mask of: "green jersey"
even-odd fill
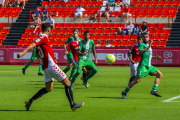
[[[71,37],[69,37],[66,41],[68,44],[75,39],[74,38],[72,35]],[[66,56],[73,57],[72,52],[70,50],[69,52],[70,53]],[[79,37],[78,38],[79,40],[83,40]]]
[[[85,40],[80,41],[79,45],[79,49],[77,49],[83,53],[88,53],[87,57],[86,55],[82,56],[79,56],[78,59],[81,60],[85,60],[83,61],[90,60],[90,55],[91,49],[94,50],[95,48],[95,46],[94,41],[89,39],[89,40],[86,44]]]
[[[36,48],[33,48],[33,51],[31,56],[35,57]]]
[[[152,54],[152,50],[150,47],[146,52],[141,55],[141,62],[140,60],[139,65],[150,67],[151,65]],[[148,47],[149,45],[150,44],[140,43],[139,45],[139,49],[144,49]]]

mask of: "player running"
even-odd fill
[[[78,68],[76,72],[73,76],[71,82],[71,84],[73,84],[77,78],[80,73],[82,72],[82,68],[84,67],[89,70],[91,70],[91,71],[87,76],[87,77],[83,79],[84,84],[85,82],[85,87],[88,88],[88,79],[90,79],[93,75],[97,73],[98,70],[97,69],[95,65],[96,63],[97,65],[97,58],[95,49],[95,45],[92,39],[91,41],[89,38],[90,36],[89,31],[85,31],[84,34],[84,40],[80,41],[79,46],[77,53],[78,57]],[[95,60],[95,62],[93,63],[90,58],[90,53],[92,48],[93,52],[93,53]]]
[[[36,57],[36,47],[34,47],[33,50],[30,60],[31,61],[27,63],[23,69],[22,67],[22,72],[25,76],[25,71],[29,66],[30,65],[36,60],[40,61],[39,62],[39,68],[38,75],[44,76],[43,75],[41,72],[42,70],[42,60],[40,58]],[[39,37],[41,34],[42,33],[39,33]]]
[[[153,95],[158,96],[156,97],[161,97],[161,95],[157,93],[157,90],[160,82],[163,76],[161,72],[155,67],[151,65],[151,59],[155,59],[158,60],[162,58],[159,56],[152,57],[152,51],[151,46],[153,41],[151,41],[150,45],[148,44],[149,40],[149,35],[146,33],[144,33],[142,37],[143,38],[143,42],[139,44],[139,52],[141,56],[141,61],[140,59],[139,65],[137,70],[137,74],[134,80],[129,83],[125,90],[125,91],[122,92],[122,98],[125,99],[126,99],[126,95],[129,91],[131,87],[135,85],[136,83],[140,82],[142,78],[147,76],[149,73],[149,75],[153,75],[157,77],[156,78],[154,84],[154,85],[151,92],[149,92]]]
[[[130,67],[131,73],[130,72],[131,77],[129,81],[129,83],[133,80],[134,80],[137,73],[137,70],[141,57],[139,54],[139,48],[138,48],[140,43],[143,42],[142,38],[143,37],[139,36],[138,36],[137,40],[138,38],[138,43],[134,44],[130,49],[128,53],[128,56],[130,60],[130,64],[129,62]]]
[[[70,81],[75,72],[77,68],[77,67],[72,65],[75,65],[73,63],[73,59],[72,61],[73,56],[71,51],[70,50],[68,55],[67,53],[67,59],[68,59],[67,63],[67,67],[62,71],[65,73],[67,73],[71,68],[72,67],[71,73],[69,79]],[[74,40],[74,37],[72,36],[67,39],[69,40],[66,40],[66,41],[63,45],[65,52],[66,54],[67,52],[67,50],[66,45],[70,43],[70,42]],[[79,36],[79,30],[78,29],[74,29],[73,33],[75,31],[77,31],[78,32],[78,36]],[[78,38],[79,40],[83,40],[79,37]]]
[[[40,59],[41,57],[43,61],[42,68],[44,71],[45,76],[44,80],[45,84],[45,88],[40,89],[32,98],[26,101],[25,102],[25,106],[27,111],[28,111],[33,101],[39,98],[45,94],[49,92],[53,89],[53,86],[54,78],[59,82],[61,82],[65,87],[65,92],[70,104],[71,108],[73,111],[83,106],[84,104],[85,103],[78,104],[74,103],[72,90],[71,89],[71,84],[66,75],[58,66],[54,57],[54,53],[53,51],[48,37],[50,33],[51,29],[50,24],[46,23],[42,24],[42,30],[43,34],[36,40],[30,45],[22,52],[17,54],[17,58],[21,58],[23,56],[30,50],[35,47],[37,47],[37,52],[39,53]]]

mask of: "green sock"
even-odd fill
[[[126,93],[128,93],[130,89],[128,86],[127,86],[125,90]]]
[[[23,69],[26,70],[26,69],[30,64],[30,62],[28,62]]]
[[[71,85],[74,83],[78,76],[82,71],[81,69],[77,69],[77,71],[73,76],[71,81]]]
[[[65,73],[67,73],[68,72],[67,67],[62,71]]]
[[[75,66],[73,66],[71,71],[70,78],[71,79],[74,74],[75,70],[76,72],[77,67]]]
[[[37,73],[41,73],[42,69],[42,64],[39,64],[39,72]]]
[[[86,78],[86,80],[90,79],[93,75],[97,73],[98,69],[97,71],[97,68],[94,68],[93,67],[92,72],[90,72]]]
[[[157,90],[158,89],[158,85],[156,84],[155,83],[152,89],[155,90]]]

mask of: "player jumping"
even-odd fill
[[[137,70],[141,57],[139,54],[139,49],[138,48],[140,43],[143,42],[142,38],[143,37],[139,36],[138,36],[137,40],[138,38],[138,43],[134,44],[130,49],[128,53],[128,56],[130,60],[130,64],[129,62],[130,67],[131,73],[130,72],[131,77],[129,81],[129,83],[133,80],[134,80],[137,73]]]
[[[36,48],[37,47],[33,48],[33,51],[31,57],[30,62],[27,63],[23,69],[22,67],[22,72],[25,76],[25,71],[29,66],[30,65],[36,60],[40,61],[39,62],[39,68],[38,75],[44,76],[43,75],[41,72],[42,70],[42,60],[40,58],[36,57]],[[41,35],[41,33],[38,34]]]
[[[80,73],[82,72],[82,68],[84,67],[89,70],[91,70],[91,71],[87,76],[87,77],[83,79],[84,84],[85,82],[85,87],[88,88],[88,82],[87,84],[88,79],[90,79],[93,75],[97,73],[98,70],[97,69],[95,65],[96,63],[97,65],[97,58],[95,49],[95,45],[92,39],[91,41],[89,38],[90,36],[89,31],[85,31],[84,34],[84,40],[80,41],[78,51],[77,50],[78,58],[78,67],[77,71],[73,76],[71,82],[71,84],[73,84],[77,78]],[[93,52],[93,53],[95,60],[95,62],[93,63],[90,58],[90,53],[92,48]]]
[[[67,53],[67,59],[68,59],[67,63],[67,67],[62,71],[65,73],[67,73],[71,68],[72,67],[71,73],[69,79],[70,81],[75,72],[77,68],[77,67],[72,65],[75,65],[73,63],[73,59],[72,61],[73,56],[71,51],[70,50],[68,55]],[[70,42],[74,40],[74,37],[72,36],[68,38],[68,39],[63,45],[65,52],[66,54],[67,52],[67,50],[66,45],[70,43]],[[81,40],[82,40],[79,36],[79,30],[78,29],[74,29],[74,31],[77,31],[78,35],[78,39]]]
[[[22,52],[17,54],[17,58],[21,58],[23,56],[30,50],[35,47],[37,47],[37,52],[39,53],[40,59],[41,57],[43,61],[42,68],[44,71],[45,76],[44,80],[45,84],[45,88],[40,89],[32,98],[26,101],[25,102],[25,106],[27,111],[28,111],[33,101],[41,97],[45,94],[49,92],[53,89],[53,86],[54,78],[59,82],[61,82],[65,87],[65,92],[70,104],[71,108],[73,111],[83,106],[84,104],[85,103],[78,104],[74,103],[72,90],[71,89],[71,84],[66,75],[58,66],[54,57],[54,53],[53,51],[48,37],[50,33],[51,29],[50,24],[46,23],[42,24],[42,30],[43,34],[36,40],[30,45]]]
[[[125,91],[122,92],[122,98],[125,99],[126,99],[126,96],[132,86],[133,86],[137,83],[141,81],[142,78],[147,76],[149,73],[149,75],[153,75],[157,77],[156,78],[154,84],[154,85],[151,92],[149,92],[153,95],[158,96],[156,97],[161,97],[161,95],[157,93],[157,90],[160,82],[163,76],[163,74],[155,67],[151,65],[151,59],[155,59],[158,60],[162,58],[159,56],[152,57],[152,51],[151,47],[153,40],[151,41],[150,45],[148,44],[149,40],[149,35],[147,33],[143,33],[142,39],[143,37],[143,42],[139,44],[139,52],[141,56],[141,61],[140,59],[139,65],[137,70],[137,74],[134,80],[129,83],[125,90]]]

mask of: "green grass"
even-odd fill
[[[25,75],[22,74],[21,70],[23,66],[12,66],[0,65],[0,76],[1,81],[0,94],[0,120],[72,120],[117,120],[179,120],[180,118],[180,102],[161,102],[163,101],[176,96],[180,95],[179,89],[180,81],[180,69],[171,67],[168,68],[164,67],[157,68],[162,72],[164,76],[160,84],[158,92],[162,95],[161,99],[151,95],[150,92],[154,83],[155,77],[149,76],[145,78],[131,89],[127,96],[128,99],[125,100],[121,98],[121,93],[126,87],[130,77],[129,73],[131,68],[127,67],[98,67],[98,73],[94,77],[89,80],[89,84],[91,85],[87,90],[80,79],[81,76],[77,79],[73,87],[74,99],[76,103],[85,102],[85,105],[81,108],[73,112],[71,110],[67,99],[65,95],[64,88],[60,83],[54,82],[54,89],[49,93],[45,95],[38,100],[34,101],[29,111],[25,111],[24,104],[25,100],[29,99],[40,89],[44,86],[44,77],[37,75],[38,71],[38,66],[30,66],[27,70]],[[180,101],[180,98],[173,100],[174,101]],[[61,66],[61,70],[65,68],[65,66]],[[66,73],[69,77],[70,72]]]

